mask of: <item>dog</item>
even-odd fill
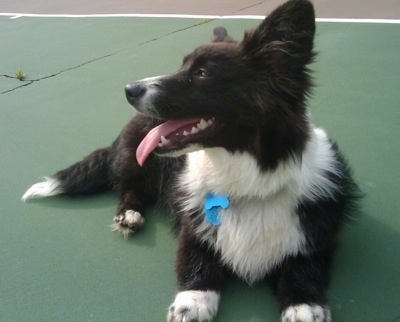
[[[119,195],[120,201],[113,223],[113,228],[127,238],[135,233],[145,223],[144,214],[147,206],[155,203],[165,212],[170,213],[179,236],[176,267],[179,290],[168,312],[167,321],[212,321],[216,316],[226,274],[233,274],[251,284],[262,281],[269,282],[279,302],[282,322],[332,321],[326,296],[331,268],[340,230],[345,223],[353,220],[360,194],[349,167],[337,146],[324,131],[313,124],[306,104],[313,87],[309,66],[314,60],[313,42],[315,33],[315,17],[313,5],[307,0],[290,0],[276,9],[256,28],[245,33],[243,40],[235,42],[222,26],[214,31],[214,42],[199,47],[184,58],[182,66],[172,74],[144,79],[127,85],[125,89],[127,100],[138,112],[111,146],[93,152],[81,161],[32,186],[23,196],[23,200],[62,194],[74,196],[96,193],[112,189]]]

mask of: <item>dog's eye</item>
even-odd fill
[[[209,76],[207,71],[204,69],[199,69],[195,74],[195,76],[202,78],[204,78]]]

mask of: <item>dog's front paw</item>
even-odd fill
[[[220,295],[216,292],[212,291],[184,291],[177,294],[174,303],[170,306],[168,316],[168,322],[210,322],[215,318],[217,314]]]
[[[119,214],[114,217],[113,222],[111,226],[114,231],[118,231],[120,233],[126,238],[130,236],[143,226],[145,221],[143,216],[139,212],[131,210],[126,210],[123,214]]]
[[[331,322],[331,315],[329,307],[325,307],[315,304],[311,305],[305,304],[297,304],[299,305],[290,306],[283,311],[281,318],[282,322]]]

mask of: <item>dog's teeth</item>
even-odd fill
[[[160,141],[161,145],[163,145],[167,144],[170,140],[167,139],[163,136],[161,136],[161,143]]]
[[[200,132],[198,128],[196,127],[192,127],[191,134],[196,134]]]
[[[216,119],[214,118],[210,119],[207,121],[207,123],[210,127],[212,125],[214,120]]]
[[[197,124],[197,128],[201,130],[202,130],[206,129],[209,125],[204,119],[200,119],[202,120]]]
[[[185,132],[184,130],[183,135],[186,136],[190,135],[190,133],[186,131]]]

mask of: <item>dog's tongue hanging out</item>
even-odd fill
[[[201,119],[196,117],[195,119],[173,120],[167,121],[159,125],[151,130],[140,143],[136,151],[136,159],[140,166],[144,166],[143,165],[148,157],[158,146],[161,141],[161,136],[166,137],[173,133],[183,132],[183,128],[197,124]]]

